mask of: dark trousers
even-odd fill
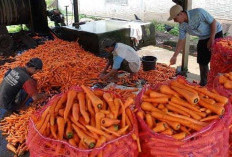
[[[124,59],[121,64],[120,68],[117,70],[121,70],[131,73],[133,73],[131,70],[129,66],[129,62],[128,61]],[[112,68],[113,64],[113,55],[111,54],[108,58],[109,62]]]
[[[209,40],[209,38],[206,39],[202,40],[200,40],[198,41],[197,48],[197,61],[199,65],[200,71],[200,84],[201,86],[205,86],[207,83],[207,76],[209,71],[209,67],[208,64],[210,61],[211,57],[211,53],[209,49],[207,47],[207,43]],[[221,32],[223,31],[219,32],[215,35],[215,39],[218,38],[224,37],[223,36],[223,32]]]

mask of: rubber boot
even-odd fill
[[[207,78],[209,70],[209,69],[208,65],[203,65],[199,64],[200,72],[200,84],[198,85],[203,86],[205,86],[207,83]]]

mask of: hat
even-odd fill
[[[101,44],[102,48],[110,47],[114,45],[115,43],[115,41],[111,39],[107,38],[103,40]]]
[[[170,8],[170,17],[168,18],[168,22],[169,21],[175,18],[179,13],[183,11],[183,10],[182,6],[178,5],[174,5],[174,6]]]
[[[28,63],[35,67],[37,69],[42,69],[43,65],[42,60],[39,58],[34,58],[30,59],[30,61]]]

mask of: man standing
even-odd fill
[[[13,112],[17,111],[26,104],[30,97],[32,101],[36,101],[40,99],[45,97],[45,94],[39,94],[37,90],[37,87],[36,82],[31,76],[36,73],[42,70],[43,63],[42,63],[41,59],[37,58],[33,58],[27,63],[26,63],[25,67],[17,67],[13,69],[11,69],[6,73],[2,82],[0,85],[0,110],[1,108],[0,114],[0,118],[4,117],[4,112]]]
[[[170,64],[172,65],[176,63],[177,56],[181,50],[183,50],[185,43],[186,33],[189,33],[191,35],[200,37],[197,46],[197,63],[199,64],[200,72],[200,85],[204,87],[207,83],[207,77],[209,69],[208,64],[210,62],[211,54],[210,49],[214,42],[215,38],[218,38],[223,37],[222,28],[221,24],[216,21],[208,12],[203,9],[199,8],[193,9],[188,11],[184,11],[182,7],[179,5],[174,5],[170,10],[170,16],[168,20],[174,20],[174,22],[178,22],[179,24],[179,38],[174,55],[172,57],[170,60]]]
[[[138,72],[140,68],[141,64],[140,58],[139,57],[135,50],[131,47],[122,43],[117,43],[110,39],[105,39],[102,44],[102,46],[106,52],[110,53],[110,58],[109,56],[108,62],[106,66],[100,76],[100,79],[104,80],[108,80],[111,77],[117,78],[117,74],[118,70],[121,70],[126,71],[130,73],[130,76],[133,76],[133,74]],[[111,66],[111,71],[108,73],[106,73],[107,69]]]

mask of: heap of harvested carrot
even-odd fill
[[[168,85],[162,85],[156,90],[149,89],[143,94],[142,99],[141,108],[142,110],[137,112],[137,116],[144,120],[149,128],[156,133],[159,133],[171,136],[176,139],[182,139],[191,134],[195,132],[200,130],[214,120],[218,119],[224,114],[225,110],[224,105],[227,104],[228,100],[226,97],[222,96],[217,93],[212,92],[203,87],[195,86],[187,84],[185,80],[179,78],[174,80]]]
[[[29,119],[33,114],[36,110],[36,107],[31,107],[24,111],[20,111],[19,115],[15,113],[10,115],[9,117],[5,117],[0,123],[0,130],[2,131],[2,135],[6,135],[7,136],[6,139],[8,141],[7,148],[12,151],[12,152],[18,156],[23,155],[28,149],[25,142],[26,142],[26,138],[28,133],[28,123]]]
[[[219,76],[219,83],[223,85],[224,87],[224,88],[228,89],[232,89],[232,72],[228,72],[230,73],[226,73],[224,74]]]
[[[121,99],[114,96],[110,92],[97,91],[93,92],[86,86],[82,85],[81,87],[83,91],[72,90],[72,89],[60,96],[55,97],[51,103],[36,121],[35,119],[35,125],[37,129],[43,136],[52,138],[53,139],[65,141],[71,145],[78,148],[83,149],[91,149],[101,147],[105,143],[126,134],[131,131],[133,127],[134,119],[131,111],[128,107],[133,104],[135,100],[130,97],[123,103]],[[100,157],[105,152],[101,152],[97,155]]]
[[[137,88],[125,89],[121,89],[113,87],[111,87],[106,90],[120,96],[123,100],[126,100],[128,97],[135,98],[136,96],[135,92],[138,92],[139,89]]]

